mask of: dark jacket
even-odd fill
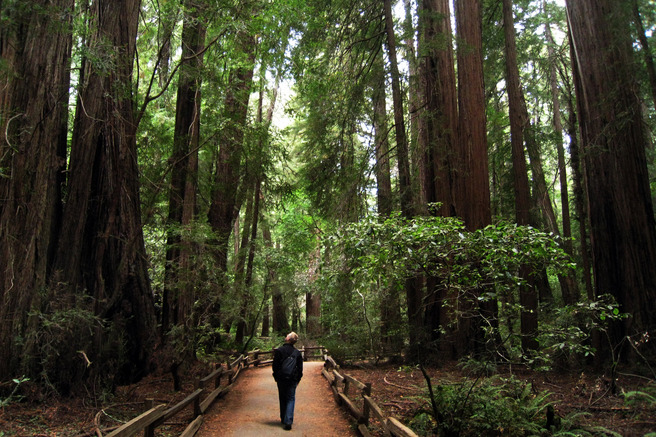
[[[297,350],[292,344],[286,343],[278,348],[274,349],[273,364],[272,363],[273,372],[273,376],[276,381],[279,381],[280,371],[284,360]],[[294,379],[296,383],[300,382],[303,375],[303,359],[300,350],[297,354],[296,365]]]

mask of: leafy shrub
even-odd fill
[[[540,324],[540,331],[537,339],[540,345],[540,349],[533,357],[526,357],[528,362],[535,368],[547,370],[558,362],[567,361],[577,356],[587,357],[595,354],[596,350],[589,342],[592,331],[605,332],[611,322],[627,318],[626,314],[620,313],[618,306],[613,296],[609,295],[603,295],[591,302],[585,301],[563,307],[553,308],[546,311],[546,315]]]
[[[431,432],[445,436],[501,435],[514,436],[537,435],[543,432],[546,421],[544,413],[549,404],[547,392],[534,393],[531,384],[520,381],[513,377],[507,378],[496,376],[491,378],[473,380],[466,378],[455,384],[441,384],[434,388],[433,399],[438,416]],[[415,420],[420,425],[418,431],[425,430],[427,418],[421,415],[427,412],[422,410]]]
[[[13,402],[21,400],[22,396],[18,394],[19,387],[30,379],[23,376],[24,377],[12,379],[14,386],[10,394],[4,398],[0,398],[0,408],[3,408]]]

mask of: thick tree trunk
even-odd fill
[[[421,79],[423,101],[420,122],[420,147],[424,154],[423,163],[425,167],[423,185],[426,201],[430,203],[439,202],[441,208],[430,212],[445,217],[453,216],[455,212],[453,186],[453,146],[456,140],[458,118],[454,60],[451,42],[452,31],[450,21],[450,8],[447,0],[425,0],[420,3],[420,49],[423,55],[421,66]]]
[[[154,304],[147,271],[147,263],[142,232],[136,145],[132,90],[132,70],[136,47],[136,38],[140,6],[139,0],[98,0],[92,6],[92,33],[88,50],[101,58],[85,59],[72,139],[67,200],[64,210],[62,230],[58,245],[52,286],[61,287],[64,293],[86,293],[93,298],[95,315],[110,323],[106,337],[97,329],[93,345],[80,345],[94,365],[92,372],[105,376],[115,376],[116,383],[133,382],[147,373],[155,332]],[[107,364],[115,361],[117,369]]]
[[[453,171],[458,118],[454,56],[451,42],[452,33],[449,2],[445,0],[424,0],[419,3],[419,50],[422,55],[420,64],[422,108],[419,117],[419,147],[424,157],[422,189],[426,203],[440,203],[439,209],[429,208],[428,213],[447,217],[455,215]],[[440,349],[454,354],[455,348],[453,333],[448,327],[454,319],[443,302],[448,299],[453,299],[435,278],[428,277],[427,282],[426,310],[424,322],[432,340],[441,339]],[[440,335],[445,330],[448,335]]]
[[[460,166],[455,170],[459,173],[457,189],[460,201],[456,203],[457,215],[463,218],[467,229],[472,230],[483,228],[491,223],[488,159],[487,149],[484,86],[483,81],[482,48],[482,19],[481,4],[479,0],[468,1],[455,0],[455,11],[459,44],[457,54],[458,66],[459,138]]]
[[[24,2],[30,7],[0,9],[0,16],[3,26],[0,30],[0,63],[3,69],[0,88],[0,381],[8,380],[31,365],[25,361],[38,358],[26,353],[18,340],[37,333],[27,333],[28,315],[32,309],[40,309],[39,293],[44,290],[61,213],[61,197],[60,190],[66,158],[67,111],[70,72],[72,0],[43,1]]]
[[[645,152],[647,137],[642,118],[632,50],[630,6],[613,0],[567,0],[567,9],[574,50],[573,64],[578,74],[577,95],[590,218],[595,290],[597,295],[609,293],[615,296],[622,312],[630,313],[631,317],[613,326],[611,332],[611,342],[616,345],[626,337],[636,335],[635,340],[656,328],[656,244],[656,231]],[[653,341],[644,346],[654,351]]]
[[[491,223],[490,197],[483,73],[482,40],[482,19],[481,2],[477,0],[455,0],[455,14],[457,26],[458,98],[459,105],[458,156],[456,187],[456,214],[462,218],[467,229],[471,231],[483,228]],[[482,318],[463,318],[459,321],[457,346],[460,354],[480,351],[483,340]],[[485,319],[496,321],[497,301],[487,301],[476,307],[481,290],[471,295],[468,303],[463,301],[461,306],[465,313],[480,311]]]

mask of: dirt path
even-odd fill
[[[278,436],[337,436],[344,437],[357,435],[344,411],[336,405],[327,381],[321,375],[323,362],[305,362],[304,367],[304,376],[296,391],[296,398],[293,429],[289,431],[283,430],[279,418],[277,387],[273,378],[270,366],[259,368],[250,368],[241,373],[237,381],[224,398],[214,403],[205,416],[204,423],[196,435],[200,437],[221,436],[259,437]]]

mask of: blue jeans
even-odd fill
[[[280,416],[281,422],[285,425],[292,425],[293,421],[293,416],[295,404],[295,393],[297,385],[297,382],[293,381],[277,381],[280,410]]]

